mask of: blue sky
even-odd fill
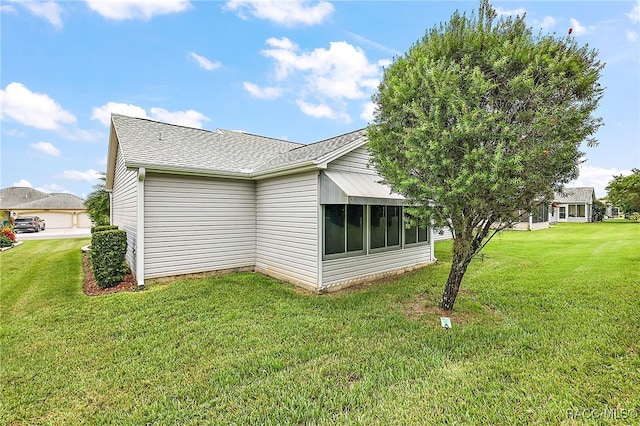
[[[114,112],[212,130],[217,128],[237,130],[304,143],[313,142],[365,127],[372,118],[371,98],[382,75],[382,68],[420,39],[426,30],[448,19],[455,10],[470,11],[478,7],[477,1],[359,1],[311,2],[146,0],[28,1],[0,0],[1,48],[0,103],[1,164],[0,187],[28,186],[49,192],[68,192],[85,197],[97,181],[97,173],[106,169],[109,113]],[[599,50],[599,57],[606,65],[601,82],[607,89],[598,113],[606,122],[597,135],[599,147],[585,149],[587,157],[575,186],[594,186],[600,198],[612,176],[640,166],[640,0],[628,1],[493,1],[499,14],[526,14],[529,27],[564,36],[571,27],[578,42]]]

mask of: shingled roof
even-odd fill
[[[574,188],[565,188],[563,193],[556,193],[554,196],[554,202],[559,203],[591,203],[595,198],[595,191],[593,187],[576,187]]]
[[[222,174],[250,178],[275,171],[318,162],[330,158],[332,153],[339,153],[343,149],[362,143],[365,133],[363,129],[308,145],[236,131],[219,129],[215,131],[211,131],[164,123],[145,119],[112,114],[113,131],[121,150],[125,165],[134,168],[143,167],[156,170],[207,174]],[[111,161],[115,160],[115,152],[110,152]]]
[[[279,154],[286,152],[302,145],[297,143],[249,134],[244,132],[224,130],[209,131],[159,122],[147,119],[135,118],[113,114],[112,119],[113,125],[126,165],[130,167],[144,167],[197,172],[212,172],[245,173],[256,168],[260,164],[268,161]]]
[[[81,210],[86,209],[83,199],[74,195],[65,193],[54,193],[50,194],[27,187],[12,187],[0,189],[0,208],[5,209],[47,209],[70,210]]]
[[[44,192],[28,187],[11,187],[0,189],[0,208],[5,209],[9,209],[15,206],[48,197],[50,195]]]

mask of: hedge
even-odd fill
[[[118,226],[116,225],[100,225],[91,228],[91,234],[93,234],[97,232],[101,232],[109,230],[113,230],[118,229]]]
[[[125,257],[127,246],[126,232],[124,230],[112,229],[102,231],[93,233],[91,240],[91,261],[95,279],[98,285],[103,288],[115,286],[124,278],[127,270],[127,266],[125,262]]]

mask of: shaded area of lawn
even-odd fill
[[[451,423],[474,424],[577,423],[587,418],[567,419],[567,413],[603,413],[594,423],[634,424],[640,414],[640,370],[640,225],[631,223],[561,225],[540,232],[504,232],[486,248],[484,261],[473,262],[454,310],[452,331],[444,332],[434,311],[448,271],[450,242],[435,245],[440,263],[360,290],[322,296],[305,296],[289,285],[253,273],[151,286],[142,292],[92,297],[83,296],[80,248],[86,240],[32,241],[2,254],[1,318],[1,388],[0,423],[245,424],[424,424]],[[627,415],[625,419],[606,417],[606,409]]]

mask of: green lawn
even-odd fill
[[[475,260],[466,276],[452,316],[453,328],[446,333],[434,311],[448,271],[450,242],[437,243],[435,251],[441,262],[400,278],[333,295],[309,296],[289,285],[251,273],[204,279],[191,279],[150,286],[145,291],[95,297],[83,296],[80,247],[88,240],[27,241],[20,247],[1,253],[0,309],[0,424],[502,424],[640,424],[640,223],[614,222],[600,224],[564,224],[539,232],[504,232],[486,247],[484,260]]]

